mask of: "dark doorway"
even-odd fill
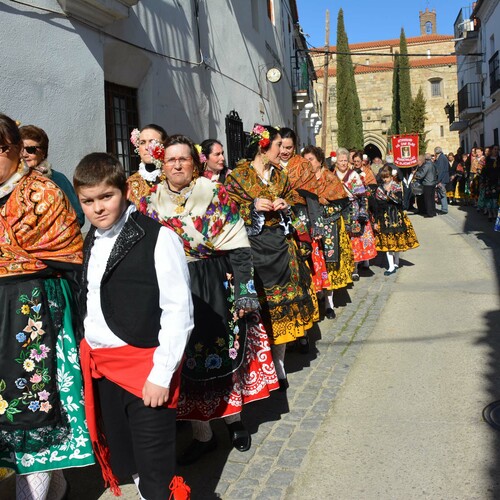
[[[364,149],[364,153],[369,157],[370,161],[373,161],[374,158],[377,157],[381,158],[383,161],[382,154],[379,148],[373,144],[372,145],[371,143],[366,145]]]

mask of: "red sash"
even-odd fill
[[[92,380],[104,377],[129,392],[142,399],[142,390],[145,382],[153,366],[153,355],[156,348],[139,348],[128,345],[122,347],[91,349],[85,338],[80,345],[80,356],[84,383],[85,409],[87,424],[94,451],[100,465],[105,485],[110,487],[115,496],[120,496],[121,492],[117,480],[112,471],[109,460],[110,452],[104,435],[98,425],[98,411],[99,407],[96,403]],[[172,377],[170,385],[168,402],[163,406],[176,409],[180,390],[181,364]]]

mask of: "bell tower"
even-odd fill
[[[437,34],[436,25],[436,12],[434,9],[430,12],[428,8],[423,12],[419,10],[420,26],[420,31],[422,36],[433,34]]]

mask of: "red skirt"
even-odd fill
[[[312,251],[311,258],[313,266],[312,267],[312,277],[314,289],[315,292],[318,293],[325,289],[329,290],[333,287],[329,279],[325,260],[323,252],[317,240],[312,240]]]
[[[351,236],[351,245],[353,250],[354,258],[354,262],[359,262],[372,259],[376,257],[377,253],[376,246],[376,242],[373,230],[370,221],[367,221],[364,227],[363,235],[359,236]]]

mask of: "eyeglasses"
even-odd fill
[[[28,147],[23,147],[23,150],[27,152],[29,154],[36,154],[37,150],[42,149],[38,146],[26,146]]]
[[[189,157],[183,157],[175,158],[171,157],[173,158],[168,158],[165,160],[165,164],[170,167],[172,167],[176,166],[177,162],[178,162],[181,167],[191,163],[193,158]]]
[[[0,146],[0,153],[3,154],[7,153],[9,150],[11,146],[12,145],[4,145]]]

